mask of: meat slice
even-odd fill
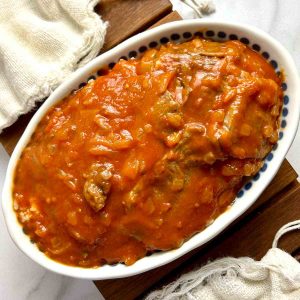
[[[89,174],[85,174],[86,180],[83,190],[84,197],[87,202],[92,209],[97,212],[103,208],[104,206],[111,188],[111,184],[110,180],[112,176],[113,166],[109,163],[99,164],[101,163],[94,163],[90,168]]]
[[[215,163],[216,160],[223,160],[226,158],[226,154],[222,152],[218,140],[208,135],[206,127],[202,123],[198,122],[191,123],[186,123],[182,132],[181,139],[178,144],[174,149],[174,152],[177,156],[182,161],[184,165],[191,167],[192,166],[197,166],[205,164],[211,165]]]
[[[208,135],[217,139],[219,142],[223,151],[229,156],[241,159],[252,158],[260,159],[264,158],[278,139],[278,118],[281,106],[281,93],[276,82],[270,79],[260,78],[246,72],[242,71],[239,78],[237,79],[234,87],[230,86],[229,75],[225,81],[222,93],[218,96],[218,100],[212,108],[210,115],[208,130]],[[214,121],[214,115],[217,110],[223,111],[223,120]]]
[[[179,162],[170,157],[170,151],[160,160],[156,163],[152,170],[142,177],[136,184],[128,194],[123,203],[127,209],[130,209],[140,202],[142,202],[151,196],[151,194],[155,194],[155,198],[163,196],[166,192],[168,194],[177,193],[183,190],[187,176],[184,172]]]

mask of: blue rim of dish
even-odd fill
[[[239,36],[233,33],[229,33],[222,31],[206,30],[208,31],[197,31],[193,32],[187,31],[181,34],[179,33],[173,33],[167,36],[160,37],[158,40],[153,40],[146,45],[142,45],[135,49],[129,51],[127,56],[123,55],[117,61],[121,59],[127,60],[130,59],[135,58],[142,54],[149,49],[156,48],[161,46],[169,42],[183,42],[189,40],[194,37],[199,37],[211,39],[217,38],[219,40],[238,40],[248,46],[256,52],[261,54],[270,64],[274,69],[279,77],[281,72],[277,61],[271,58],[271,56],[269,52],[263,50],[261,46],[257,43],[253,43],[245,36]],[[278,141],[273,147],[272,151],[265,157],[263,165],[258,173],[245,182],[243,186],[237,194],[236,199],[244,196],[253,186],[256,181],[258,181],[262,173],[266,171],[268,165],[274,157],[274,152],[278,147],[278,143],[284,137],[284,130],[287,125],[288,105],[289,104],[288,87],[287,82],[282,82],[283,98],[282,109],[281,114],[279,136]],[[91,80],[103,75],[103,67],[93,75],[90,75],[85,82],[80,83],[78,87],[79,89],[83,87]],[[117,62],[113,61],[108,64],[108,69],[112,69]]]

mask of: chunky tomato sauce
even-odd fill
[[[187,239],[207,226],[233,202],[245,176],[253,176],[262,167],[262,160],[278,140],[278,120],[282,103],[281,81],[276,75],[272,67],[259,55],[238,41],[229,41],[220,43],[199,39],[177,45],[171,44],[147,51],[141,59],[120,60],[113,69],[72,94],[51,109],[39,124],[30,142],[25,149],[16,168],[13,193],[15,212],[25,231],[46,255],[64,264],[86,267],[95,267],[108,263],[123,262],[128,266],[152,251],[177,248]]]

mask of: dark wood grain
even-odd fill
[[[170,13],[160,20],[151,26],[150,26],[149,30],[151,28],[153,28],[163,24],[175,21],[182,20],[181,16],[176,12],[178,11],[174,11]]]
[[[299,247],[296,251],[294,251],[293,255],[295,259],[297,259],[300,263],[300,244]]]
[[[297,179],[298,175],[287,160],[285,159],[282,164],[279,170],[271,182],[259,198],[249,210],[253,210],[257,207],[262,205],[268,201],[275,195],[280,191],[281,191],[285,188],[291,183],[295,180]]]
[[[152,287],[160,287],[180,274],[203,264],[209,260],[229,255],[234,256],[248,256],[258,259],[262,257],[270,246],[275,233],[283,224],[299,217],[300,189],[299,185],[295,180],[298,176],[289,163],[285,160],[274,179],[261,196],[249,210],[221,234],[210,242],[167,265],[139,275],[128,278],[94,282],[98,288],[107,300],[131,300],[139,297]],[[108,31],[103,52],[113,47],[134,34],[161,24],[181,19],[177,12],[171,12],[171,3],[167,0],[102,0],[96,9],[103,19],[109,21]],[[0,136],[0,141],[10,155],[33,114],[33,112],[21,117],[13,126],[4,131]],[[300,234],[294,233],[286,236],[280,240],[280,246],[297,257],[300,257]]]
[[[102,16],[103,20],[108,21],[109,24],[104,46],[101,52],[104,52],[118,44],[122,41],[136,33],[146,29],[157,21],[163,18],[171,12],[172,6],[168,0],[102,0],[95,10]],[[34,111],[20,117],[17,122],[10,127],[4,130],[0,136],[0,142],[10,155],[36,110],[36,108]],[[179,15],[175,13],[172,20],[175,20],[175,14],[177,21]]]
[[[115,300],[120,299],[129,300],[135,298],[172,271],[198,253],[201,258],[202,249],[206,249],[204,252],[210,253],[215,248],[219,249],[225,243],[224,250],[227,246],[229,252],[235,249],[240,249],[240,255],[245,256],[249,255],[256,258],[264,254],[267,248],[271,246],[270,239],[274,237],[274,231],[276,232],[280,226],[284,225],[286,220],[288,222],[298,217],[299,219],[299,211],[294,206],[292,212],[287,210],[282,214],[281,223],[277,226],[278,221],[273,223],[273,208],[272,212],[268,213],[269,206],[271,207],[287,194],[289,197],[286,201],[294,196],[298,196],[292,204],[300,204],[300,189],[299,185],[295,180],[297,176],[296,172],[291,168],[288,174],[285,188],[277,189],[279,182],[285,175],[284,168],[290,168],[289,163],[285,161],[282,168],[275,177],[274,182],[270,188],[268,187],[265,191],[252,207],[248,210],[230,226],[218,237],[209,243],[191,252],[171,263],[164,266],[142,274],[128,278],[103,281],[96,281],[95,284],[106,299]],[[253,249],[251,240],[244,240],[244,231],[241,230],[241,236],[237,237],[237,241],[242,241],[243,248],[236,248],[236,242],[231,244],[227,242],[227,238],[231,236],[233,232],[238,233],[241,228],[244,228],[244,223],[248,223],[248,220],[255,219],[260,216],[263,211],[267,211],[264,215],[270,218],[265,217],[264,222],[269,224],[269,226],[275,230],[266,232],[268,239],[266,236],[266,242],[259,245],[256,243]],[[291,253],[299,247],[300,243],[300,239],[293,240],[289,240],[290,243],[286,243],[284,238],[282,238],[283,246]],[[281,216],[281,211],[285,209],[279,206],[285,204],[280,200],[280,205],[274,206],[278,210],[277,214]],[[258,226],[267,226],[267,224],[263,224]],[[220,257],[225,256],[219,252]],[[254,226],[252,231],[257,231]],[[219,257],[216,254],[213,258]],[[296,185],[297,190],[293,189]],[[256,252],[251,250],[256,249]],[[275,195],[279,196],[273,197]]]
[[[247,215],[250,219],[260,214],[263,210],[268,208],[269,204],[275,201],[272,197],[284,189],[290,187],[297,177],[297,174],[285,159],[277,174],[271,183],[261,196],[250,209],[233,224],[222,234],[215,240],[201,248],[195,250],[169,264],[142,274],[127,278],[112,280],[100,281],[96,281],[95,284],[106,299],[112,300],[116,300],[120,299],[125,300],[129,300],[137,298],[156,283],[160,281],[168,274],[173,274],[175,269],[198,253],[198,256],[201,257],[201,253],[206,253],[200,249],[204,249],[208,252],[215,247],[214,245],[219,243],[222,244],[231,233],[231,228],[235,228],[238,233],[240,227],[243,227],[243,220],[247,220]],[[180,19],[180,16],[175,12],[173,12],[152,26],[153,27],[168,22]],[[262,246],[261,253],[266,249]],[[245,248],[247,248],[247,241],[245,241]],[[235,243],[226,246],[231,246],[236,244]],[[189,265],[194,266],[191,262]],[[214,243],[212,247],[210,243]]]
[[[289,189],[284,191],[276,196],[268,207],[264,209],[256,211],[254,215],[244,218],[242,222],[237,224],[229,231],[225,232],[199,252],[193,255],[184,263],[178,264],[179,268],[175,269],[156,284],[151,288],[160,288],[164,285],[174,280],[180,275],[197,268],[210,261],[227,256],[238,257],[248,256],[259,261],[267,252],[271,248],[274,237],[279,228],[285,224],[299,218],[300,186],[298,182],[294,182]],[[290,253],[295,253],[296,258],[299,257],[300,236],[299,232],[295,231],[285,235],[280,239],[279,244],[280,248]]]
[[[3,131],[0,136],[0,142],[4,147],[6,151],[9,155],[11,155],[16,145],[28,124],[37,109],[37,108],[33,110],[33,111],[19,117],[19,119],[11,126],[3,130]]]
[[[128,278],[94,282],[105,298],[111,300],[121,299],[126,300],[136,299],[151,287],[159,288],[163,285],[175,279],[181,274],[206,263],[207,261],[227,256],[239,257],[244,256],[248,256],[259,260],[267,251],[271,247],[274,236],[278,229],[286,223],[299,218],[300,188],[299,183],[294,182],[285,190],[272,199],[268,207],[260,206],[254,210],[250,210],[244,215],[238,221],[209,243],[166,265],[148,272]],[[291,253],[299,247],[300,243],[300,235],[295,232],[286,235],[280,241],[280,247]]]
[[[102,0],[95,10],[101,15],[103,20],[108,21],[109,23],[105,44],[101,52],[104,52],[118,44],[130,36],[147,28],[171,12],[172,7],[171,3],[167,0]]]

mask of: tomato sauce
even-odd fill
[[[266,60],[239,41],[229,41],[221,43],[200,39],[194,39],[181,44],[168,44],[158,49],[150,49],[140,59],[120,60],[111,70],[72,94],[50,109],[37,127],[29,143],[24,150],[15,171],[13,194],[15,212],[26,233],[42,252],[56,261],[73,266],[92,267],[120,262],[129,265],[155,250],[165,250],[177,248],[186,240],[207,226],[232,203],[245,178],[253,175],[261,168],[263,160],[278,140],[278,121],[282,104],[281,80]]]

